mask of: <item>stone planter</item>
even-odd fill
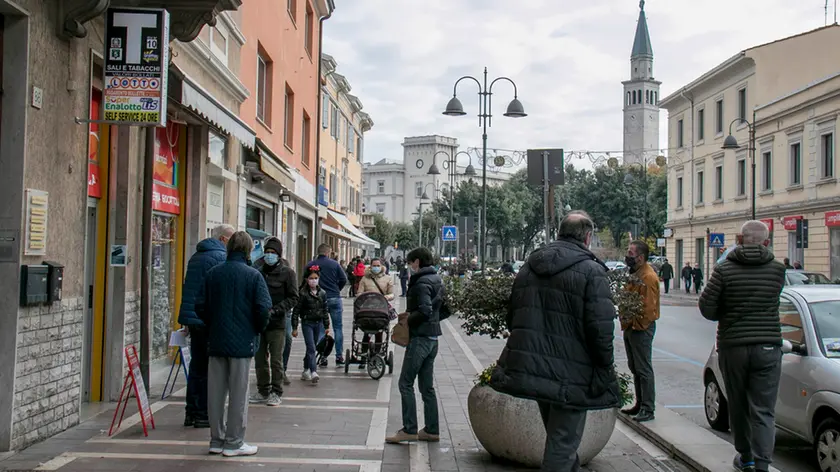
[[[468,398],[468,408],[471,425],[476,438],[492,456],[536,468],[541,466],[546,436],[538,405],[535,401],[522,399],[497,392],[488,386],[476,385],[471,391]],[[582,465],[589,463],[607,444],[613,432],[617,416],[617,409],[588,411],[584,433],[578,452]]]

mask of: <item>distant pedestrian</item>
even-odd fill
[[[386,438],[386,443],[397,444],[408,441],[421,441],[436,442],[440,440],[439,419],[437,398],[434,386],[434,364],[438,351],[438,337],[442,335],[440,322],[449,316],[449,311],[445,300],[443,282],[433,266],[433,256],[428,248],[421,247],[413,250],[408,254],[407,259],[414,271],[409,283],[406,305],[407,320],[409,328],[409,343],[406,348],[399,379],[399,387],[402,409],[402,428],[394,435]],[[417,411],[415,392],[415,380],[422,396],[425,425],[423,429],[418,430]]]
[[[366,264],[360,257],[356,262],[353,272],[354,278],[354,290],[357,295],[360,293],[359,289],[359,285],[366,272]]]
[[[533,252],[521,268],[514,282],[507,325],[510,335],[490,379],[490,386],[505,394],[537,400],[546,432],[545,449],[541,471],[576,472],[581,470],[577,450],[581,442],[588,410],[610,409],[619,406],[620,392],[614,368],[614,326],[615,311],[607,278],[607,268],[588,248],[594,232],[594,223],[586,213],[574,210],[565,216],[558,229],[559,240]]]
[[[803,270],[803,266],[802,265],[799,261],[795,261],[793,264],[793,268],[796,270]]]
[[[649,263],[649,247],[646,242],[639,240],[630,243],[625,260],[631,274],[640,280],[642,284],[627,284],[626,290],[638,293],[643,301],[643,315],[631,322],[622,321],[622,328],[629,367],[633,375],[636,405],[621,412],[633,416],[636,421],[641,422],[652,421],[655,417],[655,377],[652,362],[652,351],[656,328],[656,322],[660,316],[660,304],[659,279]]]
[[[690,293],[692,278],[692,272],[693,270],[691,266],[690,262],[686,262],[686,263],[681,272],[681,276],[684,282],[685,288],[685,293]]]
[[[790,264],[790,259],[786,257],[786,258],[783,259],[785,269],[792,270],[795,268]]]
[[[692,271],[692,276],[695,294],[699,294],[701,291],[704,284],[704,277],[703,272],[699,263],[695,263],[695,265]]]
[[[407,294],[407,286],[410,276],[410,270],[407,264],[402,263],[399,270],[399,276],[401,289],[401,293],[400,297],[406,298]]]
[[[345,271],[338,263],[327,256],[331,250],[329,244],[321,244],[318,248],[318,257],[307,265],[306,270],[314,266],[319,266],[319,285],[324,291],[326,295],[326,303],[334,333],[336,360],[336,366],[343,366],[344,362],[343,355],[343,303],[340,292],[347,283],[347,277]],[[326,367],[328,359],[324,358],[321,366]],[[316,344],[323,337],[324,333],[316,339]]]
[[[304,367],[301,380],[310,381],[316,385],[319,381],[319,376],[317,372],[316,347],[322,330],[326,336],[330,335],[330,315],[328,311],[328,302],[327,293],[319,285],[321,278],[321,270],[319,266],[313,265],[306,269],[304,281],[300,288],[300,296],[292,317],[292,335],[297,338],[299,325],[301,327],[306,347],[306,353],[303,361]]]
[[[282,262],[283,244],[277,237],[269,237],[264,244],[264,255],[254,265],[262,274],[266,281],[273,305],[269,312],[270,320],[267,328],[261,335],[259,348],[255,357],[255,367],[258,391],[254,393],[250,400],[251,403],[264,403],[268,406],[280,406],[285,376],[283,357],[287,338],[286,325],[287,312],[296,306],[298,299],[297,277],[294,270]]]
[[[211,427],[210,454],[222,454],[227,457],[255,455],[259,449],[244,442],[248,413],[248,396],[250,364],[259,346],[259,336],[269,324],[269,311],[272,307],[271,298],[265,280],[259,271],[249,266],[249,257],[255,244],[247,232],[235,232],[227,244],[227,260],[209,272],[196,303],[196,312],[208,327],[208,353],[210,357],[208,373],[208,410]],[[225,404],[227,400],[228,406],[225,420]]]
[[[195,308],[196,298],[204,285],[207,273],[214,267],[224,262],[227,258],[226,244],[235,231],[231,225],[219,225],[212,230],[211,237],[198,243],[196,251],[189,260],[183,286],[181,306],[179,312],[178,323],[186,328],[190,338],[191,359],[188,368],[186,407],[184,426],[193,426],[197,428],[210,428],[208,416],[208,388],[207,381],[209,361],[207,351],[208,334],[206,326],[196,313]]]
[[[348,293],[349,298],[354,298],[356,295],[355,286],[356,288],[356,282],[354,272],[356,264],[356,258],[353,258],[345,268],[345,272],[347,280],[347,285],[349,286]],[[341,266],[344,267],[343,263]]]
[[[660,268],[659,275],[664,283],[664,290],[667,295],[669,291],[670,282],[674,275],[674,271],[673,267],[666,258],[664,262]]]
[[[729,419],[737,454],[732,463],[737,470],[765,472],[769,471],[775,444],[775,409],[781,373],[782,339],[779,313],[780,295],[785,283],[785,266],[775,260],[772,251],[767,248],[770,243],[768,227],[762,222],[753,220],[745,223],[740,230],[744,240],[727,256],[726,260],[716,266],[699,300],[700,311],[706,319],[718,322],[717,339],[720,366],[729,404]]]

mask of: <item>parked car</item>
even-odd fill
[[[836,443],[840,435],[840,285],[790,285],[783,290],[780,300],[780,319],[782,327],[783,347],[782,372],[776,408],[776,427],[803,439],[814,446],[814,457],[821,471],[834,471],[830,464],[836,464]],[[704,406],[707,421],[713,429],[724,432],[729,430],[727,395],[718,363],[717,345],[714,345],[704,369]]]
[[[786,285],[823,285],[834,284],[828,277],[821,273],[801,270],[786,270]]]
[[[626,269],[626,265],[624,262],[618,261],[606,261],[605,264],[610,271],[617,270],[621,270]]]

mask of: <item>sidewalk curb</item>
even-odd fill
[[[618,417],[620,421],[652,442],[675,458],[681,461],[696,472],[733,472],[732,461],[736,453],[734,446],[705,428],[661,405],[657,404],[656,419],[647,423],[638,423],[625,414],[619,413]],[[776,468],[770,466],[770,472],[781,472]]]

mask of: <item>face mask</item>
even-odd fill
[[[314,288],[318,286],[319,282],[319,279],[307,279],[308,284],[310,288]]]
[[[379,266],[375,266],[371,267],[371,272],[374,274],[378,274],[381,272],[382,268]]]
[[[276,265],[279,261],[279,254],[267,253],[264,257],[264,261],[269,265]]]
[[[625,264],[630,268],[634,268],[637,264],[637,262],[635,258],[628,256],[626,256],[625,259]]]

